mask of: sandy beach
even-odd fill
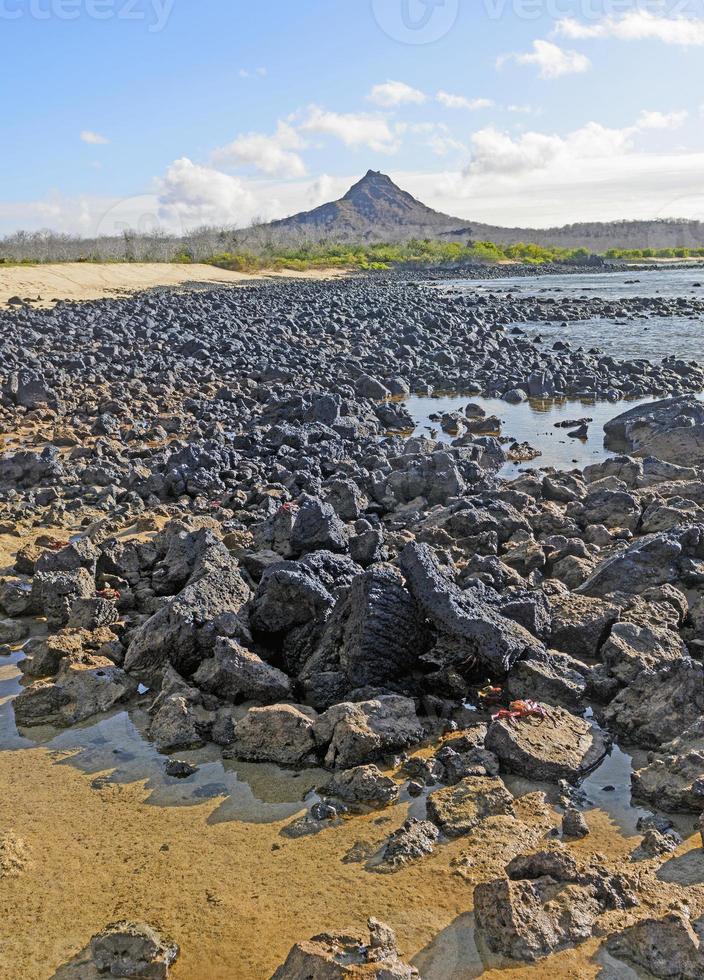
[[[101,264],[97,263],[58,263],[27,266],[0,266],[0,306],[4,306],[13,297],[31,301],[37,307],[48,307],[60,300],[83,301],[120,296],[162,286],[178,287],[188,283],[206,283],[234,285],[271,278],[298,278],[327,279],[346,274],[338,269],[322,269],[311,272],[298,272],[289,270],[248,273],[230,271],[204,264],[128,263]]]

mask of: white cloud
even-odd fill
[[[280,121],[274,134],[270,136],[265,134],[254,132],[240,135],[229,144],[214,151],[212,155],[213,162],[225,166],[251,165],[264,174],[291,177],[300,177],[306,175],[306,167],[300,155],[294,151],[301,148],[305,145],[298,133],[288,122]]]
[[[394,153],[399,146],[397,133],[382,116],[362,113],[341,113],[325,110],[313,104],[309,108],[307,117],[299,127],[302,132],[323,134],[333,136],[349,147],[354,148],[365,146],[377,152]]]
[[[536,66],[540,78],[548,80],[556,79],[565,75],[583,73],[591,67],[591,62],[586,56],[576,51],[563,49],[551,42],[543,40],[534,40],[532,52],[508,54],[499,57],[496,64],[499,68],[509,61],[513,61],[519,65]]]
[[[684,47],[704,45],[704,19],[679,16],[669,17],[652,13],[646,10],[632,10],[619,18],[610,16],[594,24],[581,23],[573,18],[563,18],[556,23],[555,34],[571,39],[595,39],[612,38],[625,41],[656,40],[669,45],[676,45]]]
[[[384,83],[375,85],[367,96],[368,100],[382,107],[391,108],[406,104],[422,104],[427,100],[427,96],[421,91],[401,81],[388,80]]]
[[[481,98],[470,99],[464,96],[452,94],[442,90],[436,93],[436,101],[448,108],[455,109],[477,110],[492,107],[494,104],[493,100]]]
[[[166,173],[159,183],[158,192],[159,216],[170,226],[192,227],[204,224],[222,225],[229,224],[243,224],[250,220],[256,210],[256,202],[246,183],[241,179],[195,163],[186,156],[171,164]]]
[[[530,131],[515,137],[490,125],[472,135],[472,158],[466,170],[467,174],[494,174],[513,175],[548,169],[557,165],[567,168],[586,160],[611,159],[625,155],[633,149],[635,138],[641,133],[651,130],[674,129],[688,117],[685,111],[667,113],[643,110],[633,125],[619,129],[606,127],[593,121],[563,136]]]
[[[249,78],[254,76],[265,77],[268,73],[267,67],[258,67],[253,71],[249,69],[245,68],[239,68],[239,76],[243,78]]]
[[[636,125],[638,129],[645,130],[662,130],[675,129],[682,125],[688,117],[688,112],[684,110],[667,113],[643,110],[638,118]]]
[[[96,132],[88,130],[83,130],[80,134],[80,139],[87,144],[96,145],[106,145],[110,143],[110,140],[106,137]]]

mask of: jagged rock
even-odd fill
[[[401,961],[393,932],[389,927],[375,919],[370,918],[368,922],[369,936],[324,933],[314,937],[310,941],[298,943],[291,950],[284,964],[277,969],[270,980],[340,980],[361,977],[378,980],[420,980],[418,971]]]
[[[70,572],[80,568],[86,568],[94,578],[98,557],[98,552],[89,537],[82,537],[74,540],[58,550],[43,550],[35,562],[34,574],[50,572]]]
[[[506,868],[508,877],[478,885],[474,892],[474,909],[478,932],[491,951],[519,961],[534,962],[559,950],[583,942],[591,936],[598,916],[604,911],[631,907],[637,903],[631,883],[625,876],[611,875],[596,862],[581,870],[566,851],[551,850],[514,858]]]
[[[568,807],[565,811],[562,821],[562,832],[564,837],[569,838],[579,839],[589,835],[590,831],[585,818],[581,811],[574,807]]]
[[[638,539],[631,545],[600,564],[593,573],[577,590],[580,595],[605,598],[611,593],[619,592],[633,594],[641,594],[651,587],[675,583],[681,578],[684,563],[687,557],[699,556],[702,546],[702,530],[694,525]]]
[[[53,629],[67,624],[70,618],[71,609],[75,600],[92,596],[95,590],[94,576],[85,568],[80,567],[75,570],[37,573],[34,577],[32,585],[32,601],[35,608],[42,611],[46,617],[48,626]]]
[[[619,616],[619,607],[613,604],[600,599],[577,595],[565,591],[550,595],[550,604],[552,615],[551,645],[557,649],[577,657],[595,658],[611,627]]]
[[[94,630],[109,626],[119,621],[119,614],[113,602],[103,597],[94,596],[87,598],[77,598],[72,602],[68,624],[68,628]]]
[[[467,834],[483,820],[492,816],[514,816],[513,797],[500,778],[480,777],[466,777],[454,786],[435,791],[428,797],[427,804],[428,817],[449,837],[455,837]]]
[[[164,672],[161,690],[150,709],[151,720],[148,732],[158,751],[165,753],[200,747],[204,745],[209,735],[214,719],[212,713],[204,709],[200,692],[186,683],[170,666]]]
[[[6,579],[0,583],[0,609],[9,616],[14,617],[23,616],[32,610],[33,602],[32,589],[23,582],[15,579]]]
[[[699,980],[704,974],[704,952],[701,947],[701,939],[690,922],[682,913],[673,912],[661,919],[649,918],[636,923],[609,937],[605,945],[611,955],[646,970],[654,977],[676,980]]]
[[[638,674],[625,689],[618,694],[605,710],[606,723],[624,735],[630,741],[646,747],[657,748],[682,733],[695,718],[704,711],[704,667],[688,658],[684,658],[663,668],[656,670],[645,670]]]
[[[346,551],[348,546],[348,534],[344,525],[331,505],[308,495],[303,495],[293,521],[290,536],[290,547],[295,556],[322,549],[338,552]]]
[[[0,644],[16,644],[29,635],[29,628],[27,624],[18,622],[11,620],[0,620]]]
[[[103,712],[124,701],[136,692],[137,682],[106,658],[84,655],[79,659],[68,658],[63,661],[53,681],[38,680],[20,693],[13,701],[16,724],[20,727],[32,727],[46,724],[66,727]]]
[[[283,765],[296,766],[304,763],[314,754],[316,743],[312,734],[317,715],[313,709],[301,705],[279,704],[258,708],[250,708],[245,716],[235,723],[233,744],[228,753],[237,758],[249,761],[274,762]]]
[[[87,656],[108,656],[117,641],[113,632],[108,627],[92,631],[67,628],[45,637],[33,637],[24,645],[25,658],[17,663],[18,668],[26,675],[32,677],[42,677],[56,674],[63,660],[71,660],[77,663]]]
[[[160,674],[167,663],[171,663],[178,672],[187,675],[193,673],[202,661],[211,654],[215,638],[212,629],[213,622],[224,615],[238,613],[249,597],[249,589],[243,580],[235,563],[224,548],[224,554],[219,553],[212,562],[205,565],[199,575],[134,633],[125,656],[125,669],[147,683]]]
[[[469,591],[462,593],[457,586],[442,575],[431,548],[426,545],[411,543],[404,548],[399,561],[409,589],[425,614],[441,635],[446,636],[456,651],[457,663],[476,655],[488,669],[497,673],[506,673],[516,661],[530,651],[542,652],[544,648],[527,630],[499,614]]]
[[[675,630],[646,626],[642,627],[629,622],[620,622],[613,626],[607,640],[601,650],[601,659],[611,674],[623,684],[630,684],[642,671],[657,669],[670,663],[675,663],[687,657],[687,648]]]
[[[698,466],[704,464],[704,407],[692,396],[682,396],[655,402],[634,408],[609,421],[604,426],[606,447],[625,451],[637,457],[654,456],[662,460],[684,466]]]
[[[665,811],[704,811],[704,719],[698,717],[682,733],[660,747],[658,754],[654,755],[647,765],[633,773],[631,777],[633,795],[638,799],[647,801]]]
[[[406,820],[401,827],[390,835],[384,846],[381,859],[384,866],[392,870],[396,870],[431,853],[440,835],[438,827],[433,823],[427,820],[421,820],[412,817]]]
[[[503,769],[532,779],[556,782],[561,779],[574,780],[592,770],[607,754],[609,743],[601,730],[560,707],[543,706],[547,714],[546,718],[530,717],[514,721],[499,719],[491,722],[485,741],[485,746],[499,757]]]
[[[666,834],[651,826],[645,833],[640,844],[633,855],[634,858],[643,857],[651,858],[665,855],[674,852],[681,842],[681,838],[675,833]]]
[[[414,702],[410,699],[394,695],[384,695],[373,700],[354,703],[347,702],[334,705],[317,719],[314,730],[316,742],[322,746],[326,746],[325,767],[344,769],[368,763],[388,752],[406,748],[422,739],[424,732],[416,714]]]
[[[179,946],[147,924],[123,921],[108,925],[102,932],[91,938],[90,949],[94,964],[98,971],[114,977],[131,978],[146,978],[146,980],[166,980],[169,970],[179,955]]]
[[[272,704],[290,699],[292,692],[291,681],[282,671],[265,662],[253,652],[246,649],[234,640],[221,637],[216,640],[213,657],[203,661],[194,675],[193,682],[200,689],[236,704],[242,701],[255,701],[264,704]]]
[[[302,670],[301,680],[313,679],[322,672],[339,671],[344,675],[349,689],[385,683],[411,671],[427,647],[427,639],[422,616],[414,600],[405,589],[397,572],[389,567],[377,567],[355,578],[346,597],[338,602],[326,625],[318,648]]]
[[[335,774],[324,788],[325,792],[353,807],[359,806],[382,807],[389,805],[397,801],[399,796],[398,788],[394,780],[385,775],[373,764],[347,769]]]
[[[507,682],[507,690],[513,699],[531,699],[553,705],[577,705],[585,695],[587,684],[584,674],[585,670],[579,662],[575,662],[581,669],[576,670],[570,657],[566,655],[551,652],[542,660],[523,660],[514,665]]]
[[[252,603],[250,622],[255,632],[272,640],[281,638],[295,627],[312,621],[323,622],[335,603],[335,598],[332,592],[349,583],[359,570],[349,559],[327,552],[319,551],[298,561],[279,562],[269,567],[263,574]]]

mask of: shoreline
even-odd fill
[[[19,297],[22,301],[30,300],[33,308],[49,308],[59,301],[88,301],[106,298],[117,299],[158,287],[179,287],[196,284],[209,284],[215,286],[238,286],[256,282],[295,278],[325,281],[345,275],[338,269],[323,269],[312,272],[276,271],[245,273],[226,270],[206,264],[146,263],[70,263],[0,266],[0,307],[6,307],[10,298]]]

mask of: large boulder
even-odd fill
[[[469,833],[485,818],[495,816],[514,816],[513,797],[504,784],[501,779],[484,776],[476,776],[463,778],[455,785],[438,790],[429,796],[427,802],[428,817],[449,837],[458,837]]]
[[[399,796],[398,786],[391,777],[384,775],[374,763],[347,769],[337,773],[331,779],[322,789],[325,793],[333,796],[352,807],[383,807],[396,802]]]
[[[326,625],[318,648],[302,670],[301,680],[312,679],[322,671],[338,671],[344,676],[346,689],[382,684],[412,671],[419,657],[427,649],[428,643],[423,617],[415,601],[404,587],[397,571],[390,567],[376,567],[355,578],[346,597],[338,602]]]
[[[235,641],[221,636],[216,640],[212,657],[201,663],[193,678],[194,684],[202,690],[236,704],[242,701],[254,701],[263,704],[271,704],[289,699],[292,694],[291,682],[287,675]]]
[[[451,581],[443,575],[430,546],[413,542],[407,545],[401,554],[399,562],[409,590],[448,648],[453,648],[458,665],[472,657],[478,658],[486,668],[497,674],[507,673],[516,661],[530,652],[544,653],[544,646],[519,624],[501,615],[480,597],[480,593],[470,590],[463,592]]]
[[[339,933],[325,933],[314,937],[309,941],[297,943],[291,950],[284,964],[275,971],[271,980],[341,980],[357,978],[368,980],[420,980],[418,971],[401,961],[393,931],[386,925],[370,917],[368,921],[369,936],[351,935]]]
[[[561,708],[538,705],[544,712],[544,717],[535,716],[518,719],[495,719],[489,727],[484,745],[499,758],[503,770],[541,781],[556,782],[562,779],[575,780],[592,770],[607,754],[609,747],[608,739],[599,728]]]
[[[247,714],[236,722],[232,747],[227,752],[233,756],[247,761],[272,762],[289,766],[301,765],[312,759],[316,746],[313,729],[317,715],[313,709],[301,705],[277,704],[248,710]]]
[[[69,622],[73,605],[77,599],[85,599],[93,596],[95,591],[94,575],[83,566],[71,570],[39,572],[34,576],[32,584],[32,602],[35,609],[42,612],[45,616],[49,627],[54,629],[65,625]]]
[[[290,547],[293,553],[299,555],[323,549],[335,552],[345,552],[348,546],[348,532],[343,522],[337,515],[331,504],[326,503],[315,497],[303,494],[294,517],[290,535]]]
[[[602,644],[608,635],[610,627],[618,618],[620,610],[618,606],[610,602],[571,593],[566,590],[557,590],[549,596],[552,616],[551,645],[557,649],[575,657],[596,658]]]
[[[313,621],[322,622],[334,605],[338,591],[348,586],[361,569],[347,557],[324,550],[309,553],[297,561],[285,561],[274,563],[264,571],[251,605],[250,623],[254,631],[270,642],[280,640],[294,628]]]
[[[688,658],[684,658],[659,669],[642,671],[614,699],[605,710],[605,720],[608,726],[615,729],[629,741],[650,748],[656,748],[678,736],[704,711],[704,666]]]
[[[662,745],[658,753],[651,756],[644,767],[632,773],[631,779],[633,795],[639,800],[643,800],[662,810],[704,812],[704,718],[695,718],[689,727],[670,741]]]
[[[133,634],[125,658],[125,669],[145,682],[150,683],[159,676],[169,662],[183,676],[191,675],[205,658],[211,655],[215,639],[213,628],[219,617],[238,613],[249,597],[249,589],[240,575],[237,565],[225,550],[225,554],[218,552],[212,561],[206,563],[192,581]]]
[[[601,658],[612,676],[618,679],[621,684],[628,684],[635,680],[642,671],[655,669],[681,660],[688,655],[686,646],[675,630],[646,625],[641,626],[631,622],[620,622],[613,625],[608,639],[601,649]]]
[[[146,978],[146,980],[166,980],[171,966],[179,956],[179,946],[171,940],[166,938],[150,925],[125,921],[121,921],[109,925],[91,939],[90,949],[94,965],[99,973],[122,978]]]
[[[55,678],[50,681],[39,680],[23,690],[13,701],[16,724],[20,727],[32,727],[46,724],[61,727],[67,727],[110,709],[117,704],[123,702],[137,692],[137,682],[108,659],[96,656],[83,655],[63,660]]]
[[[682,577],[688,558],[704,558],[704,536],[701,527],[690,526],[640,538],[628,547],[602,562],[576,591],[580,595],[604,598],[613,593],[640,594],[652,587],[675,583]]]
[[[344,769],[374,761],[385,754],[406,748],[424,738],[424,730],[416,714],[414,702],[410,698],[394,695],[383,695],[373,700],[354,703],[345,702],[332,706],[317,719],[314,730],[316,742],[327,749],[325,760],[326,767]]]
[[[613,956],[647,972],[651,976],[668,980],[700,980],[704,973],[704,952],[702,948],[700,935],[686,916],[679,912],[673,912],[660,919],[650,918],[638,922],[608,937],[605,948]]]
[[[686,467],[704,465],[704,405],[693,396],[687,395],[654,402],[631,409],[611,420],[604,425],[606,447],[638,457],[651,456]]]
[[[592,863],[581,869],[565,850],[547,850],[539,853],[515,857],[506,867],[507,877],[477,885],[474,892],[474,910],[478,933],[492,952],[520,961],[534,962],[564,948],[576,945],[591,937],[598,916],[606,911],[631,907],[637,903],[631,881],[624,876],[611,874],[599,864]]]
[[[150,707],[151,720],[148,732],[158,751],[165,753],[202,747],[209,737],[213,722],[213,714],[205,709],[200,691],[190,686],[172,667],[167,667],[163,675],[161,691]]]

